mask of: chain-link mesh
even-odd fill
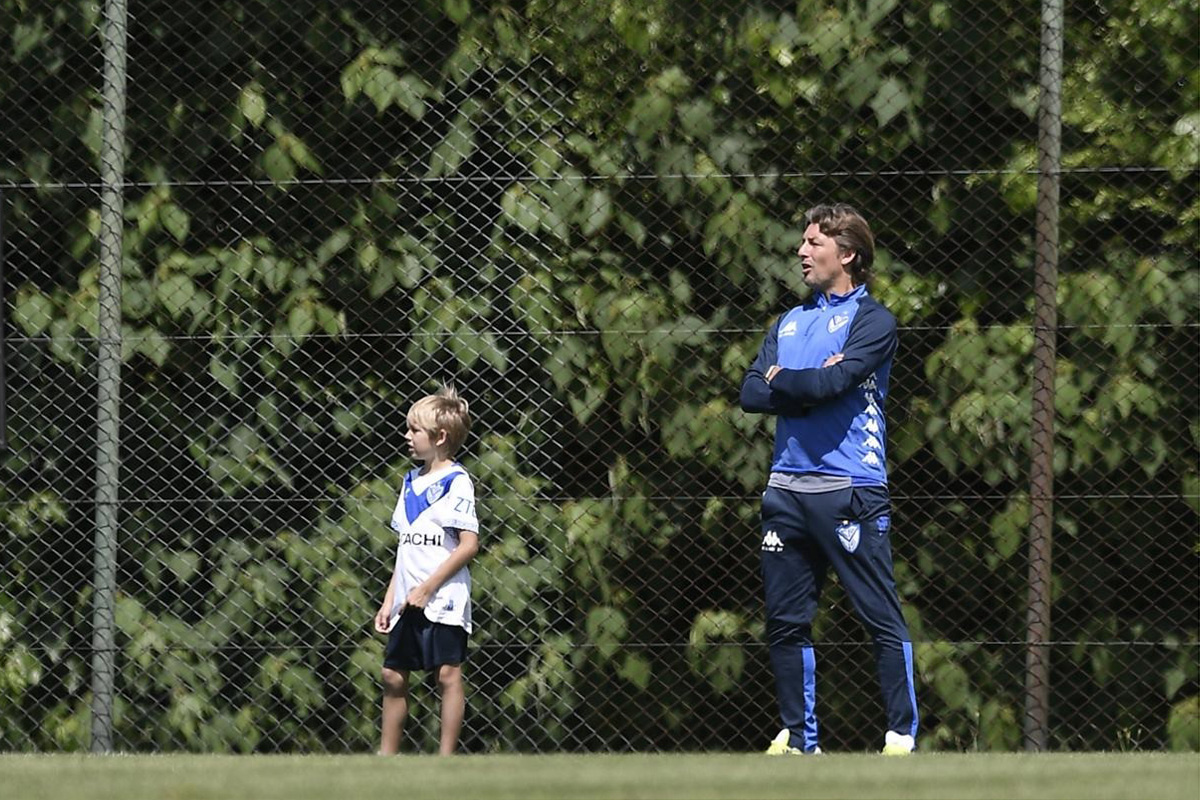
[[[902,326],[888,409],[897,583],[915,643],[923,748],[1019,748],[1025,702],[1033,352],[1040,6],[1028,0],[801,0],[797,2],[377,0],[229,0],[129,3],[124,117],[104,81],[104,7],[90,1],[0,0],[0,142],[7,449],[0,461],[0,750],[86,749],[93,740],[98,574],[104,560],[103,435],[116,389],[120,443],[114,539],[112,747],[125,750],[368,751],[377,744],[382,640],[369,625],[386,588],[395,540],[387,525],[407,459],[402,436],[408,404],[451,379],[470,401],[475,423],[462,458],[477,482],[483,548],[471,566],[476,607],[464,748],[473,751],[760,749],[778,727],[762,620],[759,499],[770,461],[773,421],[738,409],[738,386],[771,320],[801,299],[796,213],[819,201],[847,200],[866,212],[880,247],[872,290]],[[1053,459],[1049,746],[1060,749],[1198,747],[1198,468],[1200,28],[1195,4],[1157,0],[1068,3],[1064,34]],[[835,580],[816,623],[824,747],[877,748],[884,729],[870,644]],[[104,211],[122,215],[118,341],[101,333]],[[438,728],[436,688],[417,686],[406,746],[431,750]],[[117,385],[97,385],[104,347],[120,347]],[[126,160],[114,186],[99,167],[106,141]]]

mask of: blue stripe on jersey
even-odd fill
[[[459,469],[452,470],[450,474],[440,479],[420,493],[416,493],[413,489],[413,480],[419,475],[419,469],[414,469],[404,477],[403,492],[405,515],[410,526],[416,519],[436,501],[447,494],[453,480],[461,474],[465,474],[463,470]]]

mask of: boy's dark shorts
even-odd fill
[[[431,670],[443,665],[457,665],[466,661],[467,637],[466,629],[459,626],[433,622],[426,617],[422,608],[411,607],[405,609],[390,633],[385,653],[384,667],[398,671]]]

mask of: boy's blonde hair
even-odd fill
[[[423,397],[412,405],[407,415],[407,421],[410,426],[427,432],[435,441],[443,431],[446,435],[445,448],[448,456],[453,457],[464,442],[470,427],[470,420],[467,401],[459,396],[453,384],[442,387],[436,394]]]

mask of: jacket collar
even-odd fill
[[[817,303],[819,307],[834,306],[838,306],[858,299],[867,294],[866,285],[862,284],[845,295],[839,295],[831,293],[827,295],[822,292],[817,294]]]

